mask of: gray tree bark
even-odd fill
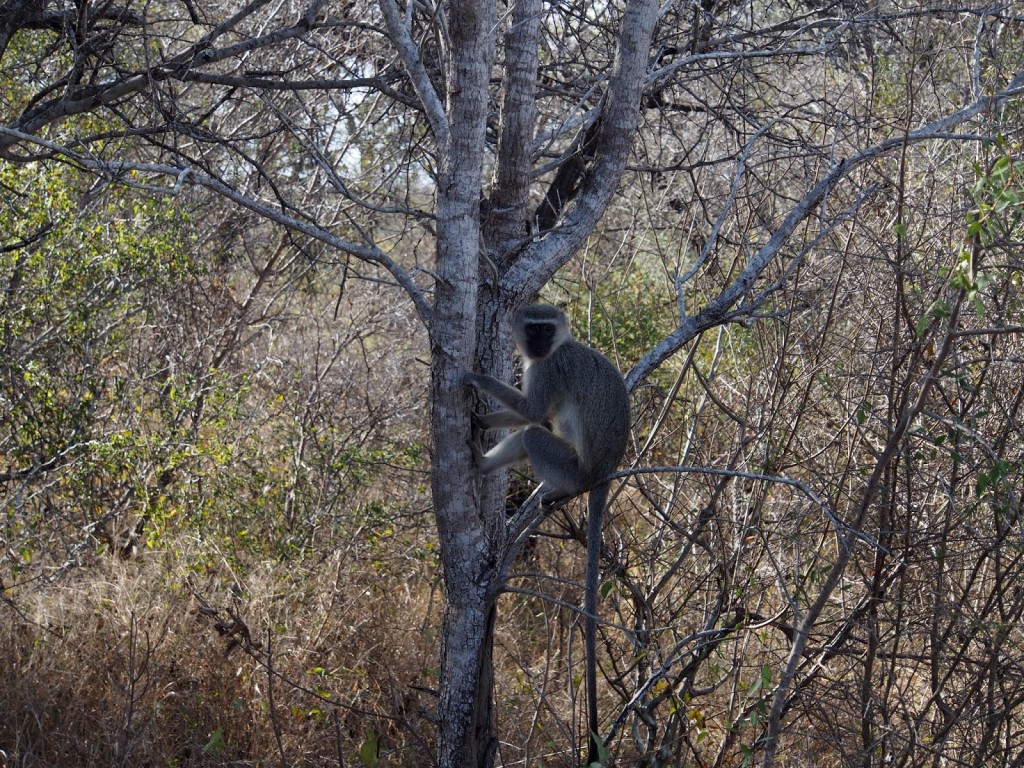
[[[477,269],[480,235],[479,209],[490,70],[494,54],[495,9],[494,4],[460,0],[449,5],[452,58],[448,64],[444,130],[439,130],[441,116],[433,120],[439,137],[441,165],[438,193],[437,281],[430,333],[432,348],[431,380],[432,400],[431,433],[435,451],[432,469],[432,491],[439,534],[445,586],[437,758],[440,766],[485,766],[493,763],[495,739],[491,726],[490,641],[494,586],[485,564],[492,559],[497,537],[495,516],[480,513],[472,475],[472,459],[466,440],[470,430],[468,403],[460,378],[471,365],[476,342]]]
[[[492,636],[502,577],[525,531],[539,520],[540,510],[533,506],[527,518],[505,522],[505,476],[484,479],[477,490],[468,448],[470,399],[460,384],[462,372],[475,368],[507,381],[513,366],[507,325],[512,308],[530,298],[578,249],[606,209],[618,185],[636,133],[640,100],[658,6],[653,0],[638,0],[627,5],[615,68],[610,77],[600,116],[594,160],[570,209],[562,213],[562,225],[539,240],[529,240],[529,193],[532,174],[540,2],[529,0],[515,6],[505,42],[498,151],[494,171],[494,191],[483,206],[483,148],[496,12],[494,4],[468,2],[452,4],[446,119],[431,119],[442,143],[442,172],[438,195],[438,278],[431,326],[432,376],[433,495],[444,568],[445,594],[439,721],[438,764],[444,767],[493,766],[497,742],[493,726]],[[427,104],[434,100],[418,72],[418,58],[402,57]]]

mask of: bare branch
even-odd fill
[[[76,153],[56,143],[0,126],[0,136],[7,136],[15,141],[35,144],[72,161],[83,168],[123,183],[123,176],[130,172],[172,177],[176,180],[174,186],[162,188],[154,185],[145,185],[146,190],[171,195],[179,193],[186,181],[211,190],[269,220],[273,221],[367,262],[382,266],[391,274],[412,300],[422,321],[429,325],[432,310],[424,292],[415,282],[410,274],[377,246],[360,244],[335,235],[311,221],[303,220],[272,207],[242,193],[222,180],[187,167],[179,167],[165,164],[121,161],[102,161]]]
[[[761,248],[757,251],[740,274],[712,301],[696,315],[684,318],[675,331],[658,344],[634,366],[627,376],[627,386],[632,389],[662,363],[701,332],[726,320],[730,309],[751,289],[757,279],[774,260],[797,228],[831,193],[835,186],[857,168],[905,145],[947,136],[951,129],[987,111],[996,109],[1006,101],[1024,95],[1024,71],[1018,73],[1007,87],[994,95],[980,99],[964,108],[911,132],[890,138],[835,163],[820,182],[814,185],[784,219],[778,228]],[[978,140],[994,138],[977,136]]]
[[[631,149],[637,123],[642,86],[647,67],[652,34],[660,12],[656,0],[635,0],[627,4],[621,24],[621,33],[614,67],[600,114],[594,165],[590,168],[574,205],[564,216],[559,227],[528,246],[502,279],[502,288],[514,296],[529,296],[550,279],[554,273],[583,243],[608,206],[615,193]]]
[[[216,27],[202,39],[167,61],[142,71],[124,75],[103,82],[69,88],[66,93],[30,108],[10,126],[17,132],[33,135],[45,126],[75,115],[84,114],[101,107],[110,105],[132,94],[142,92],[153,83],[168,79],[188,79],[198,65],[206,66],[254,50],[274,45],[284,40],[304,36],[310,31],[313,21],[325,0],[314,0],[296,23],[224,48],[214,49],[213,43],[269,1],[255,0]],[[0,157],[12,158],[9,149],[16,141],[12,133],[5,133],[0,139]]]
[[[438,95],[420,58],[418,48],[412,38],[411,33],[402,19],[395,0],[380,0],[380,6],[392,40],[412,81],[413,86],[420,100],[438,145],[446,146],[448,142],[448,119],[442,102]]]

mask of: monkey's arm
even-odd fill
[[[512,412],[508,416],[488,415],[487,419],[494,417],[500,419],[500,423],[488,422],[489,427],[504,427],[525,426],[531,424],[542,424],[549,416],[549,398],[545,395],[546,387],[533,385],[528,397],[520,390],[505,384],[489,376],[472,373],[465,373],[463,379],[463,383],[491,396]],[[518,421],[512,422],[516,417]]]
[[[481,392],[487,393],[511,410],[518,412],[520,403],[526,399],[520,390],[505,384],[490,376],[472,373],[465,373],[463,379],[463,383]]]

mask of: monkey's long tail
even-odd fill
[[[597,678],[596,644],[597,628],[597,610],[600,567],[603,517],[609,491],[609,484],[605,483],[589,490],[588,501],[587,557],[584,598],[585,671],[587,694],[589,741],[586,765],[589,766],[600,760],[600,746],[598,742]]]

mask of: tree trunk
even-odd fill
[[[441,689],[437,757],[441,768],[482,768],[492,764],[495,750],[491,708],[491,633],[494,617],[493,574],[502,521],[481,516],[467,438],[470,433],[468,398],[461,382],[464,371],[471,369],[476,342],[476,316],[480,233],[479,216],[489,75],[494,53],[495,7],[489,3],[459,0],[450,4],[450,31],[453,54],[447,74],[447,126],[443,133],[438,200],[437,283],[430,335],[432,347],[432,441],[434,448],[432,486],[445,582],[445,606],[441,655]]]

